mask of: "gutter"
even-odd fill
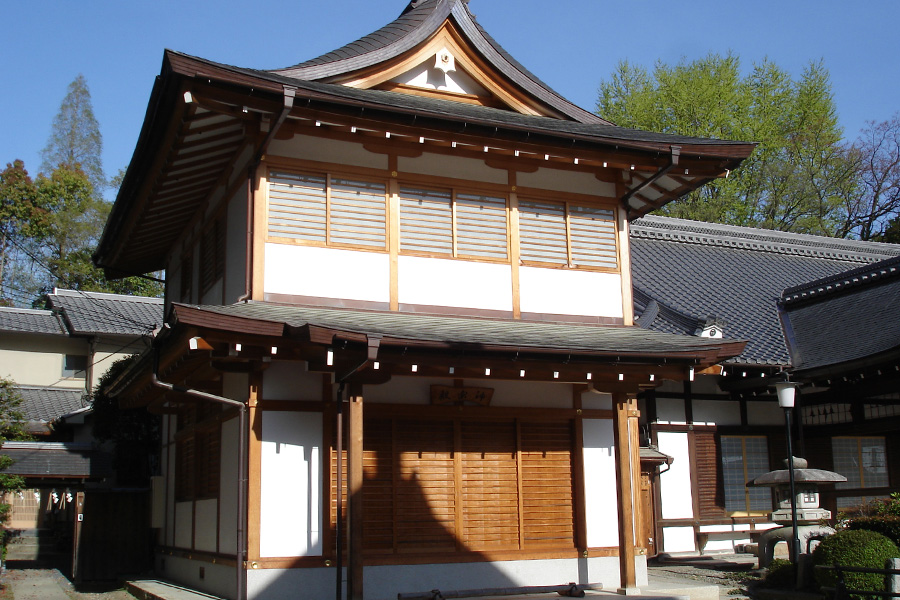
[[[245,559],[246,535],[246,509],[248,497],[248,482],[247,467],[248,463],[247,442],[247,407],[243,402],[197,390],[161,381],[158,376],[159,362],[159,350],[156,346],[153,350],[154,365],[151,374],[151,383],[156,387],[172,392],[182,393],[196,399],[219,403],[238,408],[239,413],[238,470],[237,530],[236,551],[235,557],[236,563],[236,600],[247,600]]]
[[[253,185],[256,169],[262,160],[269,145],[292,110],[296,92],[296,88],[285,85],[283,89],[283,107],[276,120],[270,127],[269,131],[248,165],[247,178],[246,223],[247,224],[245,254],[245,286],[244,293],[235,301],[242,302],[249,300],[252,294],[252,268],[253,240],[255,232],[255,224],[253,220]]]

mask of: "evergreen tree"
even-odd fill
[[[94,115],[90,93],[84,76],[79,74],[70,85],[52,125],[50,137],[42,153],[41,171],[47,175],[62,166],[72,169],[79,169],[85,173],[95,192],[100,195],[107,185],[102,166],[102,137],[97,120]]]

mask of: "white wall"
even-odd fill
[[[247,218],[247,193],[246,184],[238,189],[234,196],[230,199],[227,210],[226,221],[227,232],[226,237],[225,288],[225,304],[229,304],[234,302],[245,293],[246,280],[245,273],[246,262]]]
[[[700,425],[704,424],[715,425],[741,425],[740,406],[739,402],[734,401],[695,400],[692,402],[693,414],[693,423]]]
[[[588,173],[545,168],[540,168],[535,173],[517,172],[517,185],[522,188],[528,187],[551,190],[602,196],[612,201],[616,198],[615,184],[598,180],[592,173]]]
[[[662,498],[661,517],[667,519],[693,518],[693,500],[691,484],[690,451],[687,432],[658,432],[657,436],[659,451],[673,457],[674,460],[669,469],[659,476],[660,493]]]
[[[265,411],[262,416],[262,443],[260,537],[260,553],[262,557],[320,556],[322,552],[323,511],[321,506],[322,488],[322,414],[275,411]]]
[[[62,335],[56,336],[42,336],[5,332],[0,335],[0,377],[10,379],[20,385],[47,386],[75,389],[85,389],[86,377],[62,377],[63,355],[70,354],[89,356],[89,347],[86,340],[71,338]]]
[[[613,422],[611,419],[584,419],[583,424],[583,451],[585,475],[585,495],[587,542],[589,547],[618,547],[618,530],[615,453]]]
[[[300,159],[382,169],[388,169],[388,155],[371,153],[364,149],[361,144],[332,140],[311,136],[295,135],[291,140],[272,139],[267,152],[271,158],[280,156]]]
[[[322,397],[322,389],[323,373],[306,371],[306,363],[299,363],[295,361],[283,361],[273,360],[263,373],[262,396],[267,400],[321,401]]]
[[[425,152],[421,157],[411,158],[400,156],[398,160],[398,171],[401,175],[407,173],[439,176],[459,179],[464,182],[484,182],[504,185],[508,184],[508,174],[506,170],[497,169],[487,166],[482,160]]]
[[[264,292],[268,293],[354,300],[386,303],[390,303],[390,259],[388,254],[296,245],[266,243],[265,248],[265,265]]]
[[[519,271],[520,289],[520,308],[523,313],[535,313],[595,316],[618,318],[623,318],[621,279],[618,273],[608,273],[532,267],[521,267]]]
[[[398,297],[401,304],[494,310],[511,312],[513,308],[512,297],[512,278],[510,265],[400,255],[398,259]]]

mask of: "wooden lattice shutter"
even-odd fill
[[[466,548],[471,550],[508,548],[516,550],[519,546],[519,504],[516,426],[514,422],[488,422],[474,421],[461,423],[460,445],[462,484],[461,488],[462,506],[462,540]]]
[[[484,258],[506,259],[508,255],[508,242],[507,207],[505,198],[462,193],[458,193],[456,197],[455,215],[456,219],[457,255]]]
[[[453,249],[452,197],[451,191],[430,190],[407,187],[401,187],[399,196],[400,216],[400,252],[417,252],[452,255]]]
[[[395,508],[398,551],[409,553],[427,551],[452,551],[456,549],[457,532],[455,525],[454,426],[452,422],[428,420],[398,419],[396,423],[395,451],[396,463],[399,469],[396,487]]]
[[[176,499],[183,500],[193,499],[195,495],[195,468],[196,462],[195,441],[192,435],[187,435],[176,441],[176,449],[175,453],[176,465],[176,472],[175,491]]]
[[[522,422],[521,427],[521,483],[523,499],[523,540],[525,548],[548,547],[575,547],[574,527],[573,477],[572,458],[574,434],[571,422],[552,422],[540,423]]]
[[[270,174],[269,187],[268,234],[271,237],[280,237],[315,242],[326,243],[326,197],[327,180],[325,176],[292,174],[276,172]]]
[[[694,457],[696,472],[694,476],[697,486],[699,513],[700,518],[720,517],[725,515],[724,493],[719,456],[717,449],[716,436],[715,432],[707,432],[693,431],[691,437],[693,446],[691,450]]]
[[[363,459],[364,480],[363,493],[363,546],[367,553],[393,552],[394,548],[394,466],[392,436],[392,419],[382,419],[365,419],[364,425],[365,429]]]
[[[525,261],[555,264],[568,264],[567,235],[565,205],[561,203],[530,200],[519,200],[519,220],[520,258]]]
[[[615,212],[611,209],[574,205],[569,205],[569,229],[572,264],[578,266],[610,268],[617,268]]]
[[[198,431],[195,437],[195,449],[197,457],[196,461],[195,490],[196,497],[215,497],[219,494],[220,474],[221,427],[217,421],[213,426],[203,431]]]
[[[386,194],[385,185],[381,183],[332,178],[330,184],[330,194],[328,212],[328,244],[333,243],[384,249],[386,245]]]

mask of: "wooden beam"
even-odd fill
[[[349,541],[347,582],[348,588],[348,600],[364,600],[363,583],[363,421],[363,406],[362,385],[351,383],[348,407],[348,418],[349,422],[347,455],[348,469],[348,537]]]
[[[635,535],[634,530],[635,514],[634,505],[633,472],[636,467],[633,463],[632,437],[630,431],[631,413],[637,413],[636,402],[633,397],[616,391],[613,395],[614,409],[614,438],[616,458],[616,478],[618,497],[617,509],[619,538],[620,584],[622,589],[626,591],[636,589],[635,550]]]

